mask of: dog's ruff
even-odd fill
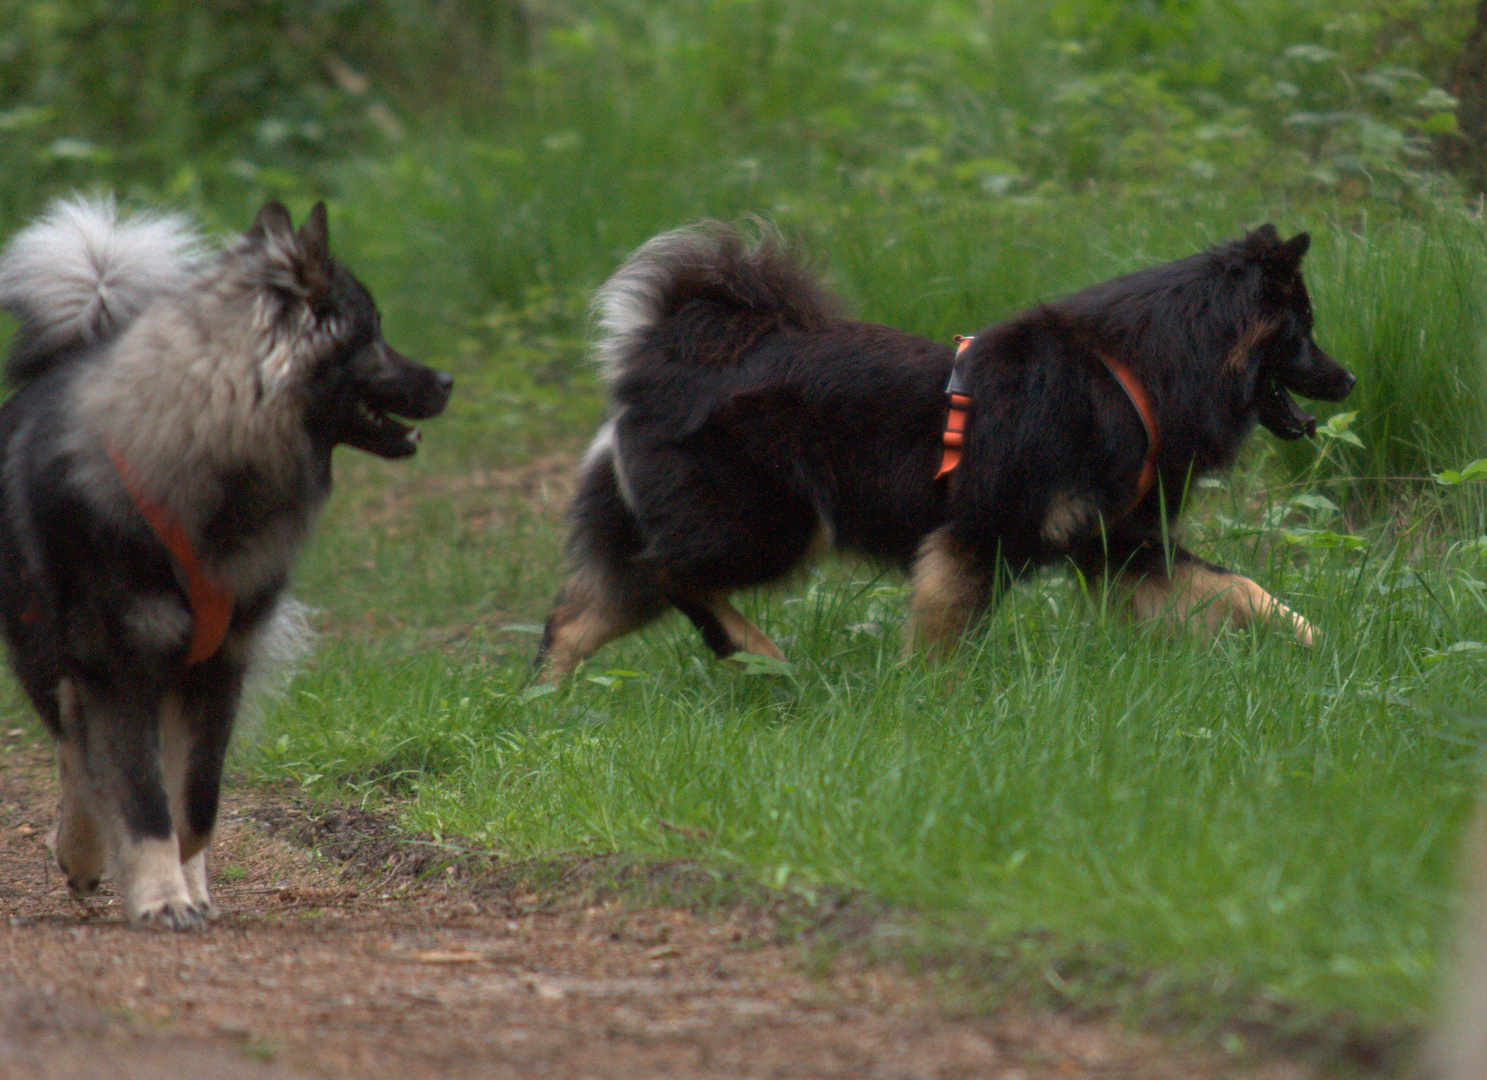
[[[0,302],[22,322],[5,371],[16,392],[0,409],[0,612],[15,673],[56,741],[62,805],[51,846],[71,890],[85,896],[112,873],[131,920],[170,929],[192,929],[214,916],[206,854],[216,820],[224,755],[246,693],[275,681],[309,639],[302,608],[284,593],[290,567],[329,489],[331,450],[340,442],[393,458],[413,453],[417,432],[387,414],[419,419],[441,412],[450,390],[449,378],[399,356],[382,341],[376,309],[364,288],[330,256],[323,204],[295,231],[283,206],[268,203],[249,232],[211,253],[183,217],[157,214],[121,215],[110,199],[72,199],[55,204],[0,252]]]
[[[573,573],[547,620],[537,660],[541,677],[557,682],[601,646],[675,608],[690,618],[717,656],[743,651],[778,657],[779,649],[731,606],[733,591],[782,580],[826,544],[904,568],[913,585],[905,646],[943,653],[984,613],[1011,580],[1039,566],[1066,561],[1088,585],[1110,582],[1134,617],[1178,622],[1209,630],[1275,618],[1308,645],[1317,635],[1311,624],[1248,578],[1203,562],[1169,541],[1191,479],[1228,467],[1256,421],[1286,439],[1315,428],[1287,391],[1339,401],[1354,378],[1316,346],[1300,264],[1308,237],[1283,240],[1270,225],[1187,258],[1107,282],[983,330],[966,343],[957,366],[968,406],[958,466],[937,481],[946,417],[945,387],[956,355],[950,345],[842,317],[837,303],[769,230],[753,245],[731,228],[711,223],[663,234],[645,243],[597,293],[597,359],[610,389],[612,409],[580,465],[568,551]]]

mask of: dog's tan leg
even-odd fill
[[[732,606],[727,596],[718,596],[704,603],[705,610],[713,616],[722,627],[729,640],[738,651],[781,661],[786,659],[783,653],[768,636]]]
[[[948,528],[943,527],[928,535],[922,543],[911,576],[911,594],[909,618],[905,627],[904,648],[905,656],[924,648],[933,656],[942,656],[986,608],[992,594],[992,583],[973,563],[968,553],[949,534]]]
[[[1215,569],[1195,561],[1177,561],[1170,576],[1154,573],[1122,573],[1118,584],[1128,591],[1133,615],[1142,620],[1161,620],[1171,624],[1196,624],[1212,636],[1226,624],[1242,628],[1255,619],[1279,619],[1288,622],[1299,643],[1309,646],[1315,643],[1316,631],[1312,624],[1249,578],[1235,573]]]
[[[204,915],[197,907],[188,890],[180,859],[179,841],[174,834],[165,839],[131,836],[123,821],[119,819],[113,839],[111,859],[123,898],[125,911],[132,922],[173,930],[196,929],[203,925]]]
[[[174,694],[166,696],[161,706],[160,725],[162,777],[167,795],[171,818],[175,825],[181,871],[190,901],[205,919],[214,919],[220,913],[209,892],[205,852],[211,841],[211,835],[200,836],[191,828],[187,794],[190,760],[194,742],[178,699]]]
[[[657,618],[666,608],[660,602],[627,602],[623,596],[600,579],[576,573],[549,615],[536,661],[539,681],[556,685],[572,673],[580,664],[605,644],[636,630]]]
[[[96,891],[105,868],[106,854],[104,839],[92,812],[86,767],[81,750],[72,740],[58,740],[56,747],[61,798],[59,818],[51,839],[52,854],[66,878],[69,889],[74,895],[83,896]],[[59,685],[61,708],[69,712],[76,707],[70,682],[63,680]]]
[[[218,918],[220,912],[211,895],[208,885],[208,876],[206,856],[208,850],[204,847],[182,863],[182,872],[190,898],[194,906],[209,920]]]

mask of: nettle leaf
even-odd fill
[[[770,657],[740,653],[731,658],[742,665],[744,676],[762,676],[767,677],[790,676],[794,673],[791,663]]]
[[[1476,656],[1487,653],[1487,644],[1472,640],[1462,640],[1454,643],[1443,650],[1426,649],[1421,658],[1425,666],[1431,666],[1447,659],[1454,655],[1466,654]]]
[[[1438,87],[1431,87],[1424,95],[1415,102],[1416,107],[1426,112],[1445,112],[1455,110],[1459,105],[1459,100],[1444,90]]]
[[[1364,445],[1361,439],[1349,429],[1359,414],[1357,410],[1335,414],[1317,428],[1317,434],[1322,437],[1336,439],[1360,448]]]
[[[1329,530],[1311,529],[1288,529],[1281,532],[1282,538],[1288,543],[1311,550],[1337,549],[1358,551],[1368,549],[1368,541],[1362,537],[1349,534],[1340,534]]]
[[[1460,130],[1456,115],[1452,112],[1443,111],[1431,115],[1421,122],[1420,127],[1425,133],[1434,136],[1459,134]]]
[[[1307,493],[1293,497],[1290,501],[1291,505],[1298,506],[1317,512],[1332,514],[1339,513],[1339,508],[1336,503],[1323,495],[1314,493]]]
[[[1487,478],[1487,459],[1476,459],[1460,471],[1448,469],[1434,475],[1435,482],[1444,486],[1453,486],[1466,482],[1478,479]]]

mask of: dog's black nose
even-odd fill
[[[447,395],[452,391],[453,383],[453,376],[449,373],[441,371],[436,373],[438,386],[441,391]]]

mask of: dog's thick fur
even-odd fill
[[[1071,561],[1087,582],[1112,581],[1138,617],[1242,624],[1256,616],[1284,618],[1303,643],[1314,639],[1312,626],[1253,582],[1163,543],[1193,478],[1229,466],[1256,420],[1284,439],[1310,433],[1316,425],[1285,392],[1340,401],[1355,379],[1313,343],[1311,308],[1299,269],[1308,236],[1282,241],[1271,225],[1193,256],[1101,284],[980,332],[958,361],[972,404],[963,460],[949,477],[936,481],[953,349],[948,345],[842,317],[835,302],[769,231],[752,246],[735,229],[711,223],[659,235],[641,247],[600,290],[598,359],[611,386],[612,410],[581,464],[571,516],[571,577],[548,619],[537,662],[544,678],[556,682],[602,645],[677,607],[720,657],[740,650],[778,658],[779,650],[729,603],[734,590],[779,580],[825,546],[851,550],[907,569],[913,582],[907,645],[943,650],[983,613],[1010,579],[1041,564]],[[1149,443],[1141,415],[1101,358],[1123,364],[1139,379],[1154,407],[1158,444],[1156,483],[1132,508]]]
[[[376,308],[366,290],[329,255],[325,209],[318,205],[298,232],[278,203],[265,205],[251,230],[218,252],[208,252],[182,217],[144,214],[122,219],[110,200],[80,198],[56,203],[0,253],[0,303],[21,319],[6,373],[15,391],[0,412],[0,609],[13,667],[57,744],[62,801],[53,850],[72,890],[85,895],[112,871],[131,919],[171,928],[192,928],[214,914],[204,856],[216,819],[223,760],[247,676],[280,644],[296,637],[297,606],[283,594],[290,565],[330,487],[332,447],[342,442],[391,458],[413,453],[418,434],[386,414],[422,419],[441,412],[450,392],[450,378],[398,355],[382,339]],[[217,609],[226,631],[207,634],[194,589],[204,579],[226,599]]]

